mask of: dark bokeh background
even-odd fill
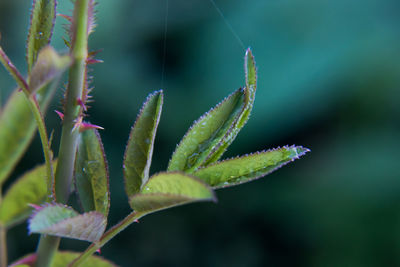
[[[252,47],[258,66],[258,90],[252,117],[228,151],[226,157],[289,144],[303,145],[311,149],[312,153],[259,181],[216,192],[220,201],[217,205],[208,203],[194,204],[148,216],[129,228],[102,249],[102,255],[122,266],[400,266],[400,170],[399,166],[400,136],[400,2],[396,0],[217,0],[217,4],[245,44]],[[112,200],[111,225],[120,220],[129,210],[123,187],[121,167],[124,148],[130,128],[143,101],[148,93],[161,87],[165,89],[165,101],[157,138],[152,173],[165,169],[169,158],[177,143],[194,120],[231,92],[244,84],[243,65],[244,50],[208,0],[169,0],[169,11],[164,82],[162,72],[164,44],[166,1],[100,1],[98,8],[98,27],[90,42],[92,49],[104,49],[100,56],[105,62],[94,67],[94,102],[90,111],[90,120],[105,127],[102,136],[110,164]],[[0,20],[1,44],[18,67],[24,70],[25,39],[28,21],[29,0],[0,0]],[[10,231],[8,240],[11,260],[34,250],[37,235],[26,237],[26,223]],[[14,177],[42,161],[39,142],[38,137],[19,166]],[[3,104],[14,85],[5,71],[0,70],[0,90]],[[59,18],[53,45],[62,51],[63,19]],[[51,111],[47,117],[49,129],[55,129],[55,141],[59,138],[60,126],[55,114]],[[66,249],[85,249],[87,243],[65,240],[61,246]],[[58,12],[70,12],[71,2],[62,0]],[[60,108],[61,89],[51,110]]]

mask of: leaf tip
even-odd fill
[[[309,152],[311,152],[311,150],[307,148],[301,146],[297,146],[293,145],[293,146],[287,148],[289,149],[293,152],[292,153],[290,156],[292,160],[298,159],[302,156]]]
[[[248,57],[250,57],[248,56],[253,57],[251,48],[249,46],[246,50],[246,55],[245,53],[246,58],[246,62]]]
[[[256,64],[255,61],[251,48],[250,47],[246,50],[245,57],[245,64],[244,68],[245,68],[246,87],[249,88],[252,86],[254,87],[256,86],[257,74]]]

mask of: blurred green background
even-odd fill
[[[122,266],[400,266],[400,118],[400,1],[393,0],[215,0],[224,15],[246,46],[252,47],[258,66],[258,91],[251,119],[230,148],[225,157],[291,144],[303,145],[313,150],[303,158],[258,181],[218,192],[218,205],[208,203],[194,204],[150,215],[126,230],[102,249],[102,255]],[[244,50],[209,0],[169,0],[168,30],[166,36],[165,70],[163,75],[166,0],[140,1],[98,1],[98,28],[89,41],[93,50],[103,49],[99,56],[105,62],[94,67],[94,102],[90,111],[90,121],[106,128],[101,133],[110,164],[112,201],[110,224],[115,224],[130,211],[123,191],[122,156],[130,128],[143,101],[148,93],[160,88],[165,89],[165,101],[156,143],[152,173],[165,169],[171,153],[192,122],[231,92],[244,84],[243,64]],[[0,0],[0,20],[1,44],[21,71],[25,71],[24,54],[30,4],[30,0]],[[37,235],[27,236],[26,223],[11,230],[8,237],[11,261],[35,249]],[[15,172],[14,178],[42,161],[39,139],[37,137]],[[60,124],[53,110],[60,109],[61,88],[47,116],[48,128],[55,131],[55,140],[59,140]],[[3,68],[0,72],[1,104],[5,101],[15,85]],[[63,18],[58,18],[53,45],[63,52]],[[64,249],[84,250],[88,243],[66,240],[61,243]],[[70,1],[62,0],[59,5],[59,13],[69,13],[72,7]]]

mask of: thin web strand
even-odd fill
[[[166,64],[166,60],[167,52],[166,54],[167,48],[167,40],[168,26],[169,8],[169,0],[166,0],[166,4],[165,19],[164,18],[165,22],[163,44],[163,55],[162,64],[161,83],[161,88],[164,89],[164,85],[166,72],[165,68]]]
[[[214,7],[217,11],[223,20],[226,25],[234,36],[235,38],[243,49],[244,50],[246,50],[245,46],[243,42],[230,23],[223,14],[221,9],[217,6],[214,0],[209,0]]]

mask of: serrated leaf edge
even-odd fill
[[[28,226],[29,234],[32,234],[30,227],[31,222],[38,213],[45,208],[54,206],[58,206],[72,211],[76,213],[76,215],[69,218],[72,218],[79,215],[79,213],[72,208],[67,205],[62,204],[54,202],[52,203],[43,203],[45,204],[35,206],[35,208],[32,213],[28,221]]]
[[[299,148],[304,149],[304,151],[300,153],[299,153],[294,157],[289,160],[288,161],[281,164],[267,172],[259,176],[252,178],[251,179],[235,183],[227,184],[226,184],[219,186],[212,186],[211,188],[215,189],[219,189],[226,188],[242,184],[256,180],[266,176],[275,171],[292,162],[293,162],[306,154],[306,153],[311,152],[311,150],[307,148],[300,146],[292,145],[290,146],[286,146],[278,147],[271,149],[259,151],[242,155],[238,155],[238,156],[222,160],[223,161],[218,161],[204,167],[202,167],[196,170],[193,174],[194,176],[199,171],[203,169],[217,165],[221,163],[238,159],[252,156],[275,151],[283,149],[288,149]]]
[[[74,212],[75,214],[74,216],[61,220],[44,229],[46,229],[51,230],[51,229],[59,224],[71,219],[73,219],[80,216],[86,216],[94,214],[95,215],[100,217],[103,221],[103,227],[101,235],[99,235],[99,239],[101,237],[105,230],[107,221],[106,217],[100,212],[96,211],[84,212],[86,213],[81,214],[76,211],[72,208],[66,205],[58,203],[46,203],[37,207],[32,214],[29,219],[28,228],[29,235],[35,233],[40,233],[39,231],[37,232],[33,232],[30,227],[31,223],[31,222],[38,213],[43,209],[50,206],[57,206],[62,207]],[[81,240],[85,241],[94,242],[98,241],[100,239],[94,240],[84,239],[77,237],[71,237],[59,234],[57,234],[51,233],[53,234],[48,234],[50,235],[68,238]]]

